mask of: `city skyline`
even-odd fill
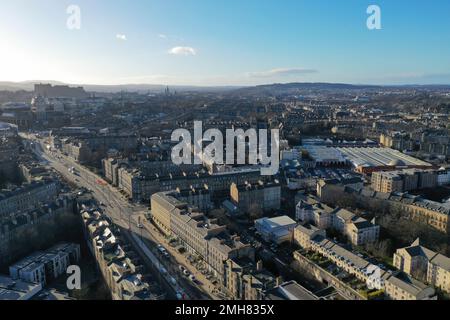
[[[344,3],[286,1],[282,7],[275,2],[233,1],[222,4],[194,1],[135,1],[131,7],[124,2],[82,1],[77,2],[47,0],[38,2],[20,1],[4,4],[0,16],[0,35],[7,49],[0,53],[1,81],[54,80],[74,84],[120,85],[131,84],[155,84],[209,86],[250,86],[270,83],[317,82],[388,85],[411,84],[450,84],[450,36],[448,32],[450,23],[446,17],[450,4],[445,1],[436,1],[431,4],[418,1],[379,1],[375,2],[355,0]],[[378,5],[381,10],[381,30],[369,30],[366,25],[368,5]],[[80,10],[80,29],[70,30],[67,26],[69,5],[77,5]]]

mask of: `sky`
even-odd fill
[[[360,84],[450,84],[450,0],[371,0],[139,0],[3,0],[0,7],[0,81],[53,80],[77,84],[153,84],[214,86],[219,85],[253,85],[270,83],[305,82],[336,82]],[[366,22],[370,15],[366,12],[369,5],[378,5],[381,11],[381,29],[369,30]],[[69,29],[66,22],[74,16],[66,11],[73,4],[80,9],[80,29]]]

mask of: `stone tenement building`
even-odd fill
[[[337,200],[348,196],[365,205],[381,203],[382,205],[386,205],[391,208],[398,209],[419,223],[424,223],[443,233],[450,234],[450,222],[449,218],[450,212],[450,205],[446,203],[441,203],[425,199],[420,196],[417,196],[406,193],[401,193],[397,192],[387,193],[377,192],[368,187],[360,188],[347,187],[343,185],[334,185],[333,188],[322,188],[321,201],[328,203],[336,203]]]
[[[11,190],[7,190],[0,193],[0,218],[9,216],[27,210],[38,207],[38,206],[54,200],[57,196],[60,190],[60,183],[52,179],[44,179],[37,181],[33,181],[29,184],[25,184],[18,188]]]
[[[110,290],[113,300],[155,300],[163,298],[164,296],[154,293],[160,289],[155,284],[144,281],[142,273],[144,271],[137,254],[132,251],[129,245],[122,240],[114,226],[110,224],[109,220],[97,210],[86,208],[81,211],[84,227],[84,232],[88,247],[95,258],[98,266],[107,285]]]
[[[227,230],[226,226],[218,225],[216,219],[208,219],[201,211],[185,202],[181,201],[177,198],[177,192],[172,191],[155,193],[151,198],[152,218],[155,223],[166,235],[177,237],[184,245],[191,254],[197,255],[208,264],[209,271],[213,272],[217,277],[223,280],[224,274],[225,262],[230,259],[248,258],[254,262],[255,253],[254,249],[251,245],[240,242],[239,237],[230,235]]]
[[[450,258],[421,246],[418,238],[411,246],[399,249],[398,249],[394,255],[393,261],[395,267],[416,278],[424,281],[450,294]]]
[[[162,191],[168,191],[177,189],[186,190],[192,188],[203,188],[206,184],[211,193],[213,200],[225,199],[229,194],[229,188],[232,183],[241,184],[246,182],[255,183],[261,180],[266,181],[271,178],[268,176],[261,176],[259,169],[238,170],[229,172],[209,174],[204,172],[187,173],[183,172],[179,174],[169,174],[165,175],[161,174],[145,175],[138,169],[130,169],[122,167],[118,169],[118,186],[134,201],[149,200],[152,194]]]
[[[294,232],[294,241],[306,251],[317,253],[337,267],[343,270],[365,284],[369,288],[383,290],[386,299],[397,300],[437,300],[434,288],[412,278],[406,274],[398,271],[386,271],[382,269],[376,264],[372,260],[368,260],[327,238],[325,230],[320,230],[313,226],[307,225],[298,225]],[[344,286],[348,286],[343,280],[331,275],[328,271],[323,269],[316,263],[305,257],[303,252],[301,250],[294,252],[294,259],[299,262],[303,262],[307,260],[309,264],[313,266],[315,276],[321,273],[323,277],[326,273],[329,279],[336,284]]]
[[[373,190],[386,193],[393,192],[401,192],[417,190],[418,189],[433,188],[438,185],[438,172],[434,170],[404,169],[406,170],[372,172],[371,182],[371,186]]]
[[[248,213],[252,210],[259,209],[263,211],[276,210],[280,210],[281,188],[280,183],[276,180],[272,182],[267,182],[259,181],[255,183],[245,182],[244,184],[238,185],[236,183],[232,183],[230,189],[230,194],[232,202],[237,206],[242,213]]]
[[[296,207],[296,218],[301,224],[311,223],[320,229],[326,230],[331,228],[346,236],[352,245],[359,246],[374,242],[378,240],[380,231],[380,227],[374,223],[356,215],[350,211],[340,208],[332,208],[320,202],[312,197],[303,197],[298,203]]]
[[[0,221],[0,266],[11,262],[23,255],[28,253],[30,248],[30,243],[43,243],[51,246],[53,239],[53,235],[63,228],[68,228],[77,222],[74,214],[73,197],[69,195],[61,196],[53,202],[45,203],[42,207],[13,215]]]

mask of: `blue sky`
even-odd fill
[[[277,82],[310,81],[386,84],[409,84],[450,83],[450,0],[389,0],[385,1],[345,0],[163,0],[70,0],[15,0],[0,4],[0,81],[56,80],[74,83],[118,84],[131,83],[191,84],[196,85],[248,85]],[[373,3],[381,7],[382,30],[370,30],[366,27],[367,7]],[[66,27],[67,7],[73,3],[81,8],[81,30],[70,30]]]

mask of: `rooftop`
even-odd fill
[[[318,297],[294,281],[290,281],[282,284],[266,292],[266,299],[271,300],[318,300]]]
[[[32,296],[36,294],[42,289],[42,285],[26,282],[19,280],[13,280],[9,277],[0,275],[0,300],[22,300],[31,298]]]
[[[341,147],[336,149],[356,167],[362,166],[366,167],[401,166],[417,166],[432,167],[429,163],[423,161],[415,158],[393,149],[387,148],[361,147],[351,148],[353,147]]]

